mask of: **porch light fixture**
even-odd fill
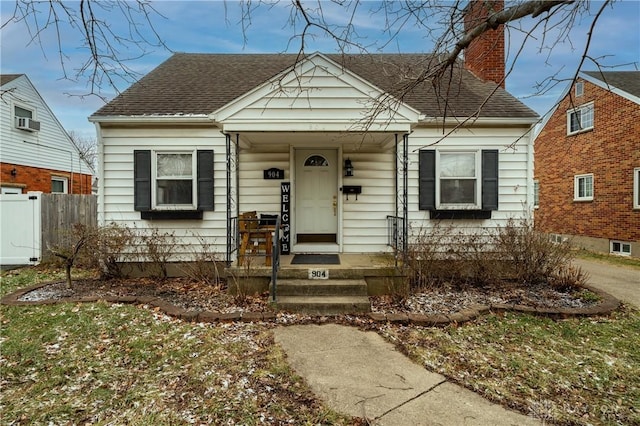
[[[345,176],[348,177],[354,176],[353,175],[354,168],[350,159],[346,159],[344,165]]]
[[[17,173],[17,169],[15,168],[13,168],[10,172],[10,173],[12,177],[16,177]]]

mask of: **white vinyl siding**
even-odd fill
[[[342,233],[343,237],[343,251],[347,253],[360,253],[388,251],[387,240],[387,215],[395,215],[394,202],[396,194],[394,177],[395,163],[393,147],[381,152],[367,152],[364,146],[359,152],[344,152],[342,161],[349,157],[353,165],[354,172],[352,177],[344,177],[341,185],[362,185],[362,192],[356,199],[355,195],[349,195],[348,200],[346,195],[339,193],[341,199],[343,215]]]
[[[6,92],[0,105],[0,124],[2,136],[0,140],[0,162],[40,168],[63,172],[87,174],[93,174],[86,163],[81,159],[77,150],[73,145],[66,132],[26,76],[21,76],[2,86],[2,90]],[[40,122],[40,130],[32,132],[17,129],[15,116],[16,110],[22,115],[21,109],[30,111],[33,119]]]
[[[101,224],[115,223],[142,232],[149,228],[157,228],[162,232],[174,232],[180,243],[176,251],[176,260],[188,259],[201,248],[198,237],[202,237],[223,260],[226,253],[226,144],[225,137],[215,128],[108,128],[100,128],[101,144],[99,148],[102,170],[102,177],[99,182],[99,220]],[[199,150],[214,150],[214,211],[203,211],[203,220],[141,220],[141,213],[134,210],[134,150],[146,150],[161,152],[195,152]]]
[[[419,210],[419,178],[418,173],[420,149],[428,149],[461,151],[498,150],[499,154],[498,175],[498,193],[499,209],[491,212],[491,219],[459,220],[446,221],[458,227],[489,228],[505,225],[510,218],[530,218],[530,209],[533,205],[533,148],[529,135],[523,136],[527,131],[525,127],[503,128],[490,128],[458,129],[442,140],[443,127],[417,128],[409,137],[408,201],[409,205],[410,233],[416,234],[421,228],[434,226],[438,221],[430,220],[429,211]],[[450,128],[443,131],[448,134]]]

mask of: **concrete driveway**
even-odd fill
[[[589,284],[606,292],[626,303],[640,307],[640,268],[629,266],[623,266],[592,260],[576,259],[572,262],[590,274]]]

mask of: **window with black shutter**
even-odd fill
[[[214,150],[182,151],[167,151],[135,150],[134,155],[134,210],[142,212],[141,219],[202,219],[202,211],[214,210]]]
[[[419,209],[431,211],[431,218],[438,219],[485,219],[491,217],[491,211],[498,209],[498,165],[499,155],[498,150],[466,151],[447,150],[420,150],[419,155]]]

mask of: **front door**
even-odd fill
[[[337,161],[337,150],[317,149],[296,150],[296,180],[295,184],[296,192],[296,237],[297,243],[335,243],[338,228],[337,181],[338,166]]]

